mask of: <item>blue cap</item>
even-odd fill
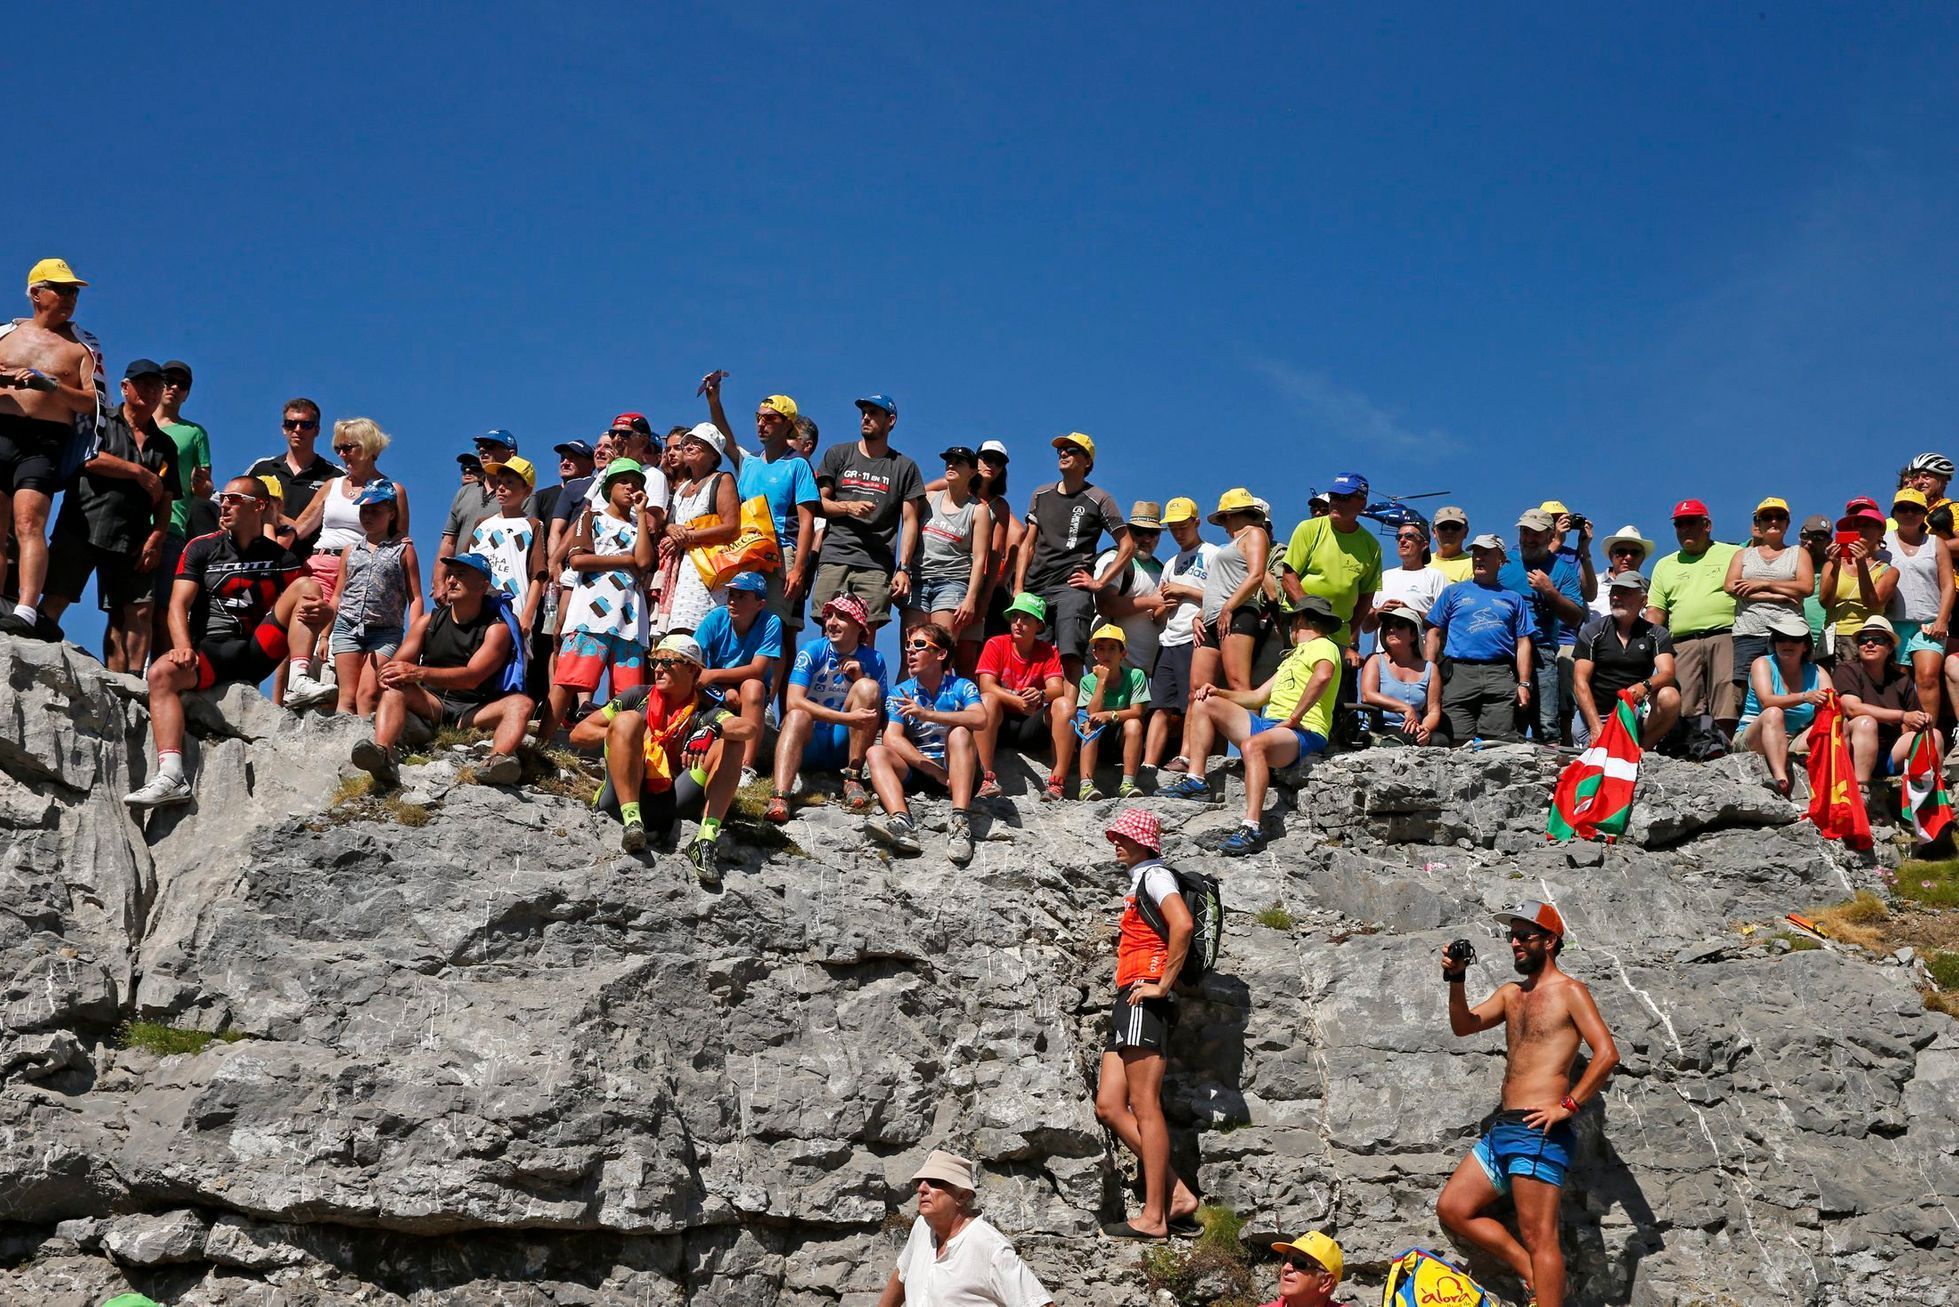
[[[478,572],[487,580],[494,578],[490,561],[481,555],[473,552],[466,552],[445,557],[439,561],[447,565],[467,567]]]
[[[736,575],[726,583],[726,589],[730,592],[741,592],[757,594],[767,594],[767,580],[762,574],[755,572],[743,572]]]
[[[1348,472],[1335,476],[1328,493],[1336,495],[1359,495],[1365,497],[1369,492],[1369,485],[1366,479],[1358,473]]]
[[[474,439],[477,444],[490,443],[499,444],[507,447],[514,452],[518,452],[518,442],[512,433],[505,429],[492,429]]]
[[[394,503],[397,499],[397,489],[392,481],[382,478],[377,478],[366,485],[355,498],[354,502],[357,508],[375,504]]]
[[[873,408],[881,410],[894,417],[897,415],[896,402],[884,394],[873,394],[856,400],[856,404],[860,409]]]
[[[595,450],[588,442],[574,439],[559,443],[553,447],[554,451],[562,455],[570,455],[590,459],[595,457]]]

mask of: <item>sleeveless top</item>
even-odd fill
[[[451,669],[465,667],[480,649],[490,629],[503,621],[487,601],[473,622],[462,624],[455,620],[450,607],[444,604],[436,610],[425,627],[420,665],[427,667]],[[438,691],[439,697],[460,702],[487,703],[500,696],[499,677],[493,673],[474,689],[451,688]]]
[[[1940,599],[1936,550],[1944,548],[1943,542],[1928,533],[1915,554],[1908,555],[1895,530],[1887,534],[1885,542],[1892,564],[1900,572],[1893,607],[1901,610],[1903,620],[1922,624],[1936,620],[1939,611]]]
[[[1816,706],[1811,704],[1799,704],[1784,709],[1786,727],[1791,737],[1808,728],[1815,719]],[[1751,670],[1739,729],[1743,729],[1760,715],[1762,709],[1753,685]],[[1778,695],[1791,693],[1786,687],[1780,664],[1773,657],[1769,657],[1772,692]],[[1818,684],[1818,666],[1806,660],[1803,665],[1804,684],[1801,689],[1806,692],[1816,689]]]
[[[399,628],[403,625],[408,599],[405,553],[409,543],[405,536],[373,545],[363,538],[355,542],[345,559],[345,571],[337,602],[337,616],[353,627],[354,634],[364,634],[371,629]]]
[[[1769,620],[1775,612],[1787,612],[1801,617],[1802,607],[1800,601],[1778,598],[1758,598],[1736,597],[1733,630],[1734,635],[1763,636],[1769,634]],[[1758,546],[1750,546],[1741,550],[1742,563],[1740,577],[1747,580],[1787,581],[1795,579],[1799,560],[1797,547],[1789,546],[1773,561],[1766,560]]]
[[[974,545],[974,521],[979,499],[971,496],[963,507],[952,508],[947,490],[928,497],[931,514],[921,533],[923,542],[920,570],[921,578],[934,581],[963,581],[969,576]]]
[[[328,553],[337,552],[365,537],[360,522],[359,510],[351,496],[347,494],[347,479],[343,476],[330,480],[323,488],[325,502],[319,535],[313,547],[314,553]]]
[[[1254,524],[1242,530],[1212,556],[1205,579],[1202,617],[1207,624],[1213,622],[1221,611],[1226,601],[1242,585],[1249,573],[1249,562],[1245,555],[1242,542],[1248,532],[1262,529]]]
[[[692,559],[683,552],[673,569],[664,599],[667,629],[686,632],[696,628],[709,610],[725,600],[725,588],[709,591]],[[678,487],[673,488],[670,515],[672,520],[686,526],[716,512],[718,488],[723,478],[732,475],[718,469],[704,478],[689,492],[682,493]]]
[[[1385,654],[1377,652],[1371,656],[1381,661],[1378,670],[1379,692],[1404,704],[1419,715],[1427,711],[1429,683],[1435,671],[1434,663],[1426,663],[1419,678],[1413,681],[1402,681],[1391,673],[1391,665]]]

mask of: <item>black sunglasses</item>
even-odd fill
[[[1283,1256],[1280,1261],[1282,1265],[1303,1273],[1325,1274],[1325,1268],[1313,1258],[1295,1254]]]
[[[1512,926],[1508,932],[1507,936],[1512,942],[1530,943],[1549,938],[1549,932]]]
[[[1855,637],[1855,641],[1858,646],[1875,646],[1882,645],[1887,646],[1892,642],[1881,634],[1872,631],[1872,633],[1860,634]]]
[[[281,426],[287,430],[309,430],[316,429],[319,425],[318,420],[296,419],[284,419]]]
[[[332,446],[333,452],[344,454],[350,454],[362,451],[363,447],[356,443],[348,443],[346,444],[336,444]]]

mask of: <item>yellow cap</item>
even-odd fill
[[[272,500],[283,502],[283,486],[277,477],[267,474],[256,478],[265,488]]]
[[[1914,488],[1905,488],[1899,490],[1894,497],[1893,507],[1902,504],[1914,505],[1922,509],[1928,509],[1929,505],[1923,493]]]
[[[1758,515],[1765,511],[1772,510],[1779,510],[1786,514],[1790,511],[1787,501],[1779,497],[1766,497],[1755,506],[1754,513]]]
[[[535,488],[535,467],[530,461],[520,456],[514,456],[504,461],[485,461],[481,464],[485,476],[493,476],[506,471],[514,474],[521,478],[528,487]]]
[[[1163,513],[1161,520],[1165,527],[1181,522],[1197,520],[1198,510],[1195,500],[1185,497],[1177,497],[1169,501]]]
[[[38,261],[28,273],[27,288],[43,283],[64,284],[86,286],[90,284],[76,275],[64,259],[52,258]]]
[[[1090,644],[1103,640],[1112,640],[1122,644],[1126,647],[1126,636],[1121,627],[1113,623],[1106,623],[1093,631],[1090,637]]]
[[[1053,447],[1058,449],[1066,445],[1073,445],[1081,449],[1092,465],[1095,460],[1095,445],[1093,439],[1085,433],[1071,432],[1055,438],[1051,443]]]
[[[1283,1254],[1300,1254],[1311,1258],[1328,1271],[1336,1284],[1341,1280],[1344,1268],[1344,1259],[1339,1245],[1327,1235],[1318,1231],[1312,1231],[1292,1241],[1272,1244],[1272,1251]]]
[[[1221,524],[1223,517],[1230,513],[1251,512],[1257,513],[1259,501],[1246,488],[1236,487],[1223,492],[1219,500],[1217,509],[1209,515],[1208,520],[1214,525]]]
[[[1563,502],[1554,499],[1543,501],[1538,510],[1555,516],[1567,515],[1570,511]]]
[[[766,397],[758,407],[771,410],[788,420],[793,421],[799,416],[799,409],[793,398],[782,394],[774,394]]]

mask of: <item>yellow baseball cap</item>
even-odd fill
[[[1915,488],[1905,488],[1899,490],[1894,497],[1893,508],[1900,504],[1908,504],[1916,506],[1922,509],[1928,509],[1929,505],[1924,494]]]
[[[1090,637],[1090,644],[1103,640],[1112,640],[1122,644],[1126,647],[1126,636],[1121,627],[1113,623],[1106,623],[1093,631]]]
[[[1092,465],[1096,459],[1094,440],[1086,434],[1078,432],[1071,432],[1062,436],[1056,437],[1051,443],[1054,448],[1059,449],[1068,445],[1077,446],[1086,456]]]
[[[51,258],[38,261],[29,272],[26,284],[28,288],[45,283],[85,286],[90,284],[76,275],[66,261],[58,258]]]
[[[482,462],[482,468],[485,476],[492,476],[506,471],[514,474],[524,481],[527,486],[535,488],[535,467],[530,461],[520,456],[513,456],[507,460]]]
[[[782,394],[773,394],[764,398],[759,407],[771,410],[788,420],[793,421],[799,416],[799,409],[793,398]]]
[[[1343,1275],[1344,1259],[1339,1245],[1330,1237],[1320,1231],[1311,1231],[1290,1242],[1282,1242],[1271,1245],[1273,1251],[1282,1254],[1299,1254],[1313,1259],[1329,1272],[1336,1285]]]
[[[1771,496],[1763,499],[1756,506],[1753,512],[1757,515],[1769,510],[1779,510],[1786,514],[1789,512],[1789,505],[1785,499]]]
[[[1544,501],[1539,507],[1539,511],[1550,514],[1554,517],[1568,514],[1571,510],[1561,501],[1553,499]]]
[[[283,486],[276,476],[266,474],[256,478],[266,490],[270,498],[277,501],[283,502]]]
[[[1246,488],[1236,487],[1223,492],[1219,500],[1217,509],[1209,515],[1208,520],[1215,525],[1220,524],[1225,516],[1232,513],[1250,512],[1259,513],[1259,501]]]
[[[1195,501],[1186,497],[1177,497],[1169,501],[1160,519],[1165,527],[1181,522],[1197,520],[1198,508]]]

